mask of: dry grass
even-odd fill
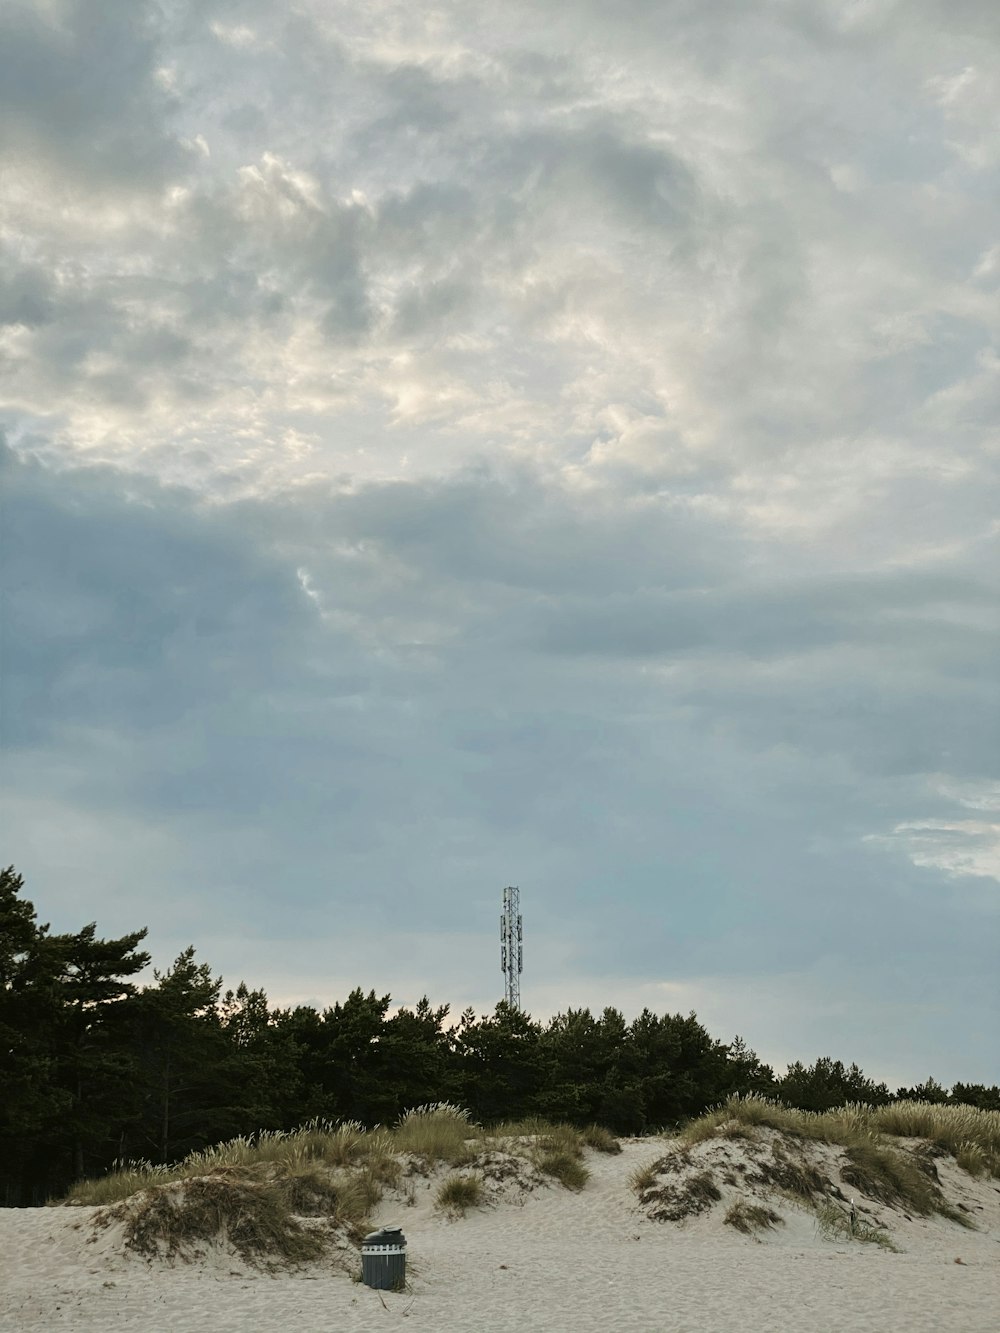
[[[818,1196],[824,1196],[830,1190],[832,1183],[803,1153],[790,1154],[780,1139],[775,1139],[771,1146],[771,1157],[769,1161],[759,1158],[755,1159],[755,1170],[746,1177],[749,1183],[775,1188],[797,1200],[810,1203]]]
[[[899,1252],[887,1232],[852,1215],[832,1202],[824,1202],[815,1209],[817,1226],[821,1235],[829,1239],[855,1240],[866,1243],[873,1243],[892,1252]]]
[[[986,1173],[1000,1177],[1000,1113],[963,1105],[944,1105],[925,1102],[905,1101],[871,1110],[871,1127],[879,1132],[896,1136],[922,1138],[943,1149],[955,1157],[956,1161],[973,1175]]]
[[[691,1146],[713,1138],[760,1138],[767,1129],[775,1132],[770,1162],[754,1154],[754,1169],[747,1182],[774,1187],[795,1198],[811,1203],[840,1192],[803,1150],[808,1142],[820,1142],[840,1149],[848,1161],[840,1169],[840,1181],[869,1198],[920,1216],[938,1214],[966,1227],[974,1225],[964,1213],[950,1205],[942,1192],[934,1164],[927,1152],[915,1152],[911,1146],[886,1142],[889,1134],[922,1137],[940,1152],[954,1152],[956,1161],[976,1174],[986,1170],[993,1139],[995,1113],[968,1108],[905,1102],[881,1108],[852,1105],[822,1113],[803,1112],[760,1097],[734,1098],[684,1128],[681,1140]]]
[[[750,1204],[743,1200],[737,1200],[728,1210],[724,1218],[724,1223],[747,1235],[755,1236],[758,1231],[773,1229],[776,1225],[784,1225],[784,1219],[776,1212],[764,1206]]]
[[[734,1097],[686,1126],[681,1139],[692,1145],[713,1137],[736,1137],[740,1132],[737,1126],[771,1128],[791,1136],[847,1147],[884,1135],[923,1139],[950,1153],[960,1165],[975,1175],[986,1172],[1000,1177],[1000,1112],[980,1110],[974,1107],[907,1101],[876,1108],[855,1104],[820,1113],[797,1110],[760,1096]]]
[[[559,1181],[564,1187],[573,1191],[579,1191],[583,1189],[590,1175],[586,1167],[579,1159],[577,1155],[563,1149],[553,1149],[540,1152],[534,1160],[535,1165],[542,1173]]]
[[[641,1172],[633,1173],[633,1186],[639,1194],[639,1199],[652,1221],[679,1221],[706,1211],[723,1197],[710,1170],[702,1170],[676,1183],[658,1183],[663,1170],[672,1170],[672,1164],[664,1159]],[[651,1173],[653,1183],[645,1183]]]
[[[435,1202],[438,1208],[453,1216],[464,1216],[468,1208],[480,1206],[486,1197],[482,1178],[476,1175],[453,1174],[441,1183],[436,1193]]]
[[[619,1154],[623,1151],[620,1142],[609,1130],[593,1123],[580,1132],[584,1143],[593,1150],[606,1154],[613,1155]]]
[[[404,1115],[392,1134],[392,1146],[396,1152],[409,1154],[422,1159],[429,1165],[439,1162],[459,1164],[469,1161],[476,1155],[477,1130],[470,1124],[468,1112],[446,1102],[412,1109]]]
[[[541,1174],[557,1180],[566,1188],[577,1191],[584,1187],[590,1175],[582,1160],[586,1135],[569,1124],[555,1124],[539,1118],[528,1118],[523,1120],[503,1123],[487,1132],[490,1146],[526,1160]],[[606,1147],[603,1151],[615,1151]]]
[[[659,1175],[660,1160],[635,1169],[629,1177],[629,1186],[636,1194],[641,1194],[655,1186]]]
[[[190,1259],[197,1257],[207,1244],[228,1243],[246,1262],[266,1267],[302,1265],[320,1258],[329,1244],[329,1231],[304,1227],[291,1214],[282,1190],[270,1183],[216,1175],[156,1185],[96,1216],[97,1225],[122,1222],[126,1247],[149,1258]]]

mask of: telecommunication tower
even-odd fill
[[[523,966],[523,940],[519,888],[508,886],[503,891],[501,922],[501,969],[505,976],[505,1001],[513,1009],[520,1009],[520,976]]]

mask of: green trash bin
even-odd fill
[[[378,1290],[401,1290],[405,1284],[406,1260],[406,1240],[400,1227],[388,1226],[364,1236],[361,1249],[362,1259],[362,1279],[365,1285]]]

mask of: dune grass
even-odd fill
[[[815,1210],[817,1228],[824,1238],[831,1239],[854,1240],[865,1243],[872,1243],[897,1254],[898,1250],[885,1230],[855,1217],[833,1202],[825,1202],[818,1205]]]
[[[630,1175],[628,1183],[631,1190],[637,1194],[641,1194],[655,1186],[658,1176],[659,1161],[635,1169]]]
[[[746,1235],[755,1236],[758,1231],[773,1229],[778,1225],[784,1225],[784,1219],[775,1211],[765,1206],[751,1204],[743,1200],[738,1200],[730,1206],[723,1219],[724,1223]]]
[[[976,1175],[988,1170],[1000,1176],[1000,1114],[972,1108],[908,1102],[877,1108],[854,1104],[822,1113],[802,1111],[759,1097],[733,1098],[685,1127],[680,1138],[689,1146],[717,1137],[759,1136],[760,1130],[773,1129],[787,1140],[819,1142],[841,1148],[847,1161],[840,1171],[840,1180],[868,1197],[924,1217],[937,1213],[965,1227],[974,1226],[969,1217],[946,1202],[930,1157],[886,1140],[893,1137],[920,1138],[953,1156],[956,1162]],[[759,1168],[769,1181],[791,1194],[811,1201],[824,1192],[822,1176],[807,1162],[787,1153],[776,1139],[772,1146],[774,1161]]]
[[[386,1188],[398,1185],[404,1171],[430,1170],[442,1164],[454,1167],[472,1166],[479,1158],[499,1152],[523,1159],[568,1188],[581,1189],[590,1175],[582,1160],[585,1145],[602,1152],[620,1152],[620,1146],[609,1132],[595,1125],[583,1131],[535,1118],[484,1129],[472,1123],[466,1110],[448,1103],[438,1103],[408,1110],[395,1127],[367,1130],[354,1120],[337,1124],[316,1119],[293,1131],[262,1131],[195,1152],[175,1164],[161,1165],[130,1161],[118,1163],[105,1177],[77,1181],[59,1204],[106,1207],[167,1185],[209,1177],[272,1185],[282,1193],[291,1212],[302,1216],[344,1215],[357,1227],[381,1199]]]
[[[467,1111],[448,1102],[413,1108],[402,1117],[391,1136],[393,1150],[398,1153],[407,1153],[422,1159],[428,1164],[442,1162],[458,1165],[471,1161],[476,1154],[479,1135],[478,1127],[472,1125]]]
[[[126,1246],[144,1256],[188,1259],[196,1257],[203,1245],[226,1240],[246,1262],[267,1267],[304,1264],[319,1259],[329,1245],[329,1232],[303,1226],[291,1213],[287,1197],[279,1187],[271,1183],[216,1175],[197,1177],[151,1186],[128,1202],[119,1203],[98,1217],[101,1225],[122,1221]]]
[[[475,1174],[452,1174],[441,1183],[435,1197],[435,1204],[441,1210],[455,1216],[464,1216],[468,1208],[478,1206],[484,1201],[485,1195],[483,1179]]]
[[[666,1158],[634,1173],[630,1182],[649,1218],[654,1221],[681,1221],[709,1210],[723,1197],[712,1171],[704,1169],[677,1180],[661,1180],[661,1174],[673,1172],[673,1164]]]
[[[682,1140],[692,1145],[713,1137],[742,1137],[747,1129],[771,1128],[792,1136],[845,1147],[858,1145],[885,1136],[923,1139],[953,1156],[958,1164],[975,1176],[985,1173],[1000,1177],[1000,1113],[967,1106],[906,1101],[875,1108],[853,1103],[827,1112],[801,1111],[760,1096],[734,1097],[688,1124],[681,1132]]]
[[[555,1179],[567,1189],[578,1192],[584,1188],[590,1176],[589,1171],[576,1154],[560,1149],[541,1151],[534,1160],[536,1166],[542,1173]]]
[[[595,1124],[590,1124],[581,1131],[583,1142],[589,1147],[595,1151],[610,1155],[616,1155],[622,1152],[621,1144],[615,1136],[605,1128]]]

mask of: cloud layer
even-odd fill
[[[121,930],[150,922],[158,957],[193,941],[216,966],[285,998],[329,999],[355,984],[485,1006],[497,995],[493,935],[500,887],[521,882],[529,931],[524,998],[538,1013],[577,1003],[687,1008],[777,1060],[828,1053],[867,1062],[880,1077],[997,1078],[998,800],[996,517],[1000,247],[992,201],[998,165],[995,6],[985,4],[677,4],[503,9],[234,4],[88,5],[54,0],[10,7],[0,22],[4,195],[0,208],[0,340],[4,431],[3,715],[9,848],[44,913]]]

